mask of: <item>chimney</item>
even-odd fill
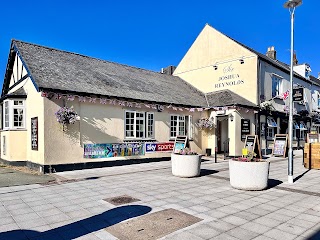
[[[165,68],[161,68],[161,73],[163,74],[172,75],[176,68],[176,67],[171,65]]]
[[[268,47],[268,52],[267,50],[266,56],[274,60],[276,60],[276,49],[275,51],[274,46],[270,46],[272,47]]]
[[[298,62],[297,57],[295,51],[293,54],[293,64],[294,66],[298,65]]]

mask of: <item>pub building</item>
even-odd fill
[[[169,159],[176,136],[183,135],[188,137],[187,147],[204,155],[208,149],[226,152],[230,156],[241,156],[246,135],[258,135],[263,154],[269,154],[273,147],[274,136],[278,133],[287,133],[288,115],[289,65],[277,60],[274,47],[269,47],[266,56],[227,36],[206,24],[177,67],[171,66],[155,72],[30,43],[14,40],[11,43],[1,97],[2,115],[1,146],[1,162],[14,165],[25,165],[43,172],[49,172],[137,163]],[[311,129],[317,129],[320,88],[320,80],[310,75],[311,70],[308,64],[298,65],[296,60],[294,80],[298,100],[294,105],[294,147],[304,146],[306,132]],[[199,126],[202,120],[213,123],[209,128],[202,130]]]

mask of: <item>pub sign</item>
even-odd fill
[[[34,150],[38,150],[38,117],[33,117],[35,118],[31,118],[31,149]]]
[[[250,133],[250,119],[241,119],[241,141],[244,141],[246,139],[246,135],[249,135]]]
[[[298,88],[294,88],[292,92],[293,96],[292,94],[293,100],[295,102],[300,102],[304,100],[304,88],[302,87]]]

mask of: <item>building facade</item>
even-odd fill
[[[116,165],[136,162],[153,161],[170,158],[176,135],[188,135],[188,147],[204,155],[207,148],[221,152],[227,152],[231,156],[241,156],[245,135],[258,135],[264,154],[268,154],[272,148],[275,133],[287,133],[288,113],[289,66],[277,60],[274,48],[268,49],[267,56],[257,52],[214,29],[211,25],[206,25],[176,68],[170,67],[159,73],[92,58],[77,54],[14,40],[11,45],[1,99],[2,108],[1,161],[5,163],[29,166],[43,172],[47,172]],[[296,66],[296,73],[293,80],[296,86],[304,89],[303,100],[295,104],[294,147],[304,146],[306,132],[317,125],[314,116],[318,116],[320,80],[311,76],[306,64]],[[76,113],[77,117],[73,124],[63,125],[58,115],[60,110],[67,114]],[[202,131],[198,124],[202,120],[211,121],[214,126]],[[242,131],[245,122],[247,131]]]

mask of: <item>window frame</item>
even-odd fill
[[[280,96],[280,95],[282,91],[282,84],[283,86],[282,82],[283,78],[279,77],[281,76],[275,75],[273,73],[272,77],[271,92],[271,97],[274,98]],[[274,90],[274,86],[276,87]]]
[[[125,110],[124,117],[124,139],[129,140],[133,140],[138,139],[136,140],[150,139],[154,139],[155,137],[155,116],[154,112],[149,112],[130,110]],[[133,129],[131,130],[127,130],[127,125],[131,125],[131,123],[127,123],[127,113],[133,113]],[[142,128],[143,136],[139,137],[137,137],[137,120],[141,120],[143,121]],[[133,132],[133,136],[127,136],[127,131],[131,131]],[[152,122],[150,125],[149,122],[150,118],[152,115]],[[137,114],[142,114],[142,117],[137,117]],[[150,131],[150,127],[151,129],[151,134]]]
[[[174,139],[177,137],[175,136],[181,135],[188,136],[189,141],[190,140],[193,140],[194,135],[194,131],[193,116],[191,115],[184,115],[174,114],[170,114],[170,124],[169,135],[169,139]],[[177,121],[176,125],[174,127],[174,131],[171,130],[173,130],[172,123],[172,117],[176,117]],[[183,123],[184,132],[182,135],[179,128],[181,127],[179,124],[180,122]],[[175,132],[175,135],[172,133]]]
[[[2,112],[3,110],[3,120],[2,118],[3,124],[3,130],[11,130],[26,129],[26,108],[25,99],[6,99],[8,100],[4,100],[3,107]],[[22,115],[21,126],[15,126],[15,120],[14,115],[15,109],[19,109],[22,110]],[[15,105],[15,102],[22,102],[22,104],[20,105]],[[8,116],[8,121],[6,121],[6,116]],[[6,110],[8,110],[7,112],[6,114]],[[6,106],[7,103],[7,108]]]

